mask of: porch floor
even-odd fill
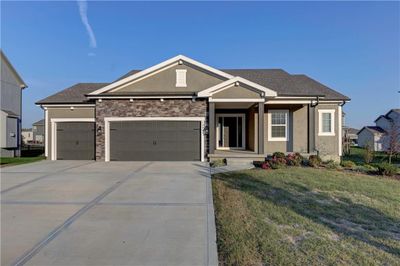
[[[264,155],[258,153],[251,150],[215,150],[213,154],[209,154],[208,157],[211,158],[264,158]]]

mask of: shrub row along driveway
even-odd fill
[[[18,264],[37,265],[206,265],[216,264],[215,229],[213,225],[214,218],[213,214],[209,168],[203,163],[171,162],[112,162],[108,163],[83,161],[45,161],[26,165],[3,168],[1,173],[2,207],[2,225],[1,229],[2,241],[2,265]]]

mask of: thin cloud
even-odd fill
[[[97,44],[95,36],[91,26],[90,27],[89,21],[87,15],[87,11],[88,5],[86,0],[82,0],[84,1],[77,1],[78,7],[79,7],[79,11],[82,22],[84,25],[87,31],[89,38],[90,43],[90,47],[95,48],[97,47]]]

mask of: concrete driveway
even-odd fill
[[[73,161],[44,161],[40,162],[1,169],[1,265],[128,265],[217,265],[217,256],[210,174],[208,166],[204,163],[178,162],[111,162]]]

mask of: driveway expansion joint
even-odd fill
[[[150,162],[146,164],[131,172],[123,178],[120,182],[115,183],[79,210],[71,216],[65,221],[60,225],[53,230],[44,238],[33,246],[33,247],[12,263],[12,265],[17,266],[23,265],[26,263],[42,249],[67,228],[75,221],[81,216],[97,204],[108,195],[115,190],[121,185],[130,179],[134,177],[141,171],[153,163]]]

